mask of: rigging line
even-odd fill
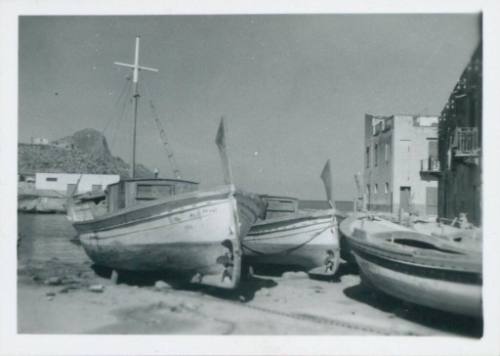
[[[152,99],[148,102],[150,103],[150,107],[154,121],[157,126],[164,148],[167,154],[168,159],[174,175],[174,177],[179,178],[181,177],[181,173],[178,167],[173,150],[172,149],[165,131],[158,115],[155,107],[153,103]],[[151,92],[147,86],[144,83],[143,86],[150,97],[152,98]]]
[[[127,77],[122,88],[120,95],[118,99],[115,104],[117,106],[119,105],[121,100],[124,96],[125,93],[130,91],[131,84],[129,78],[130,77]],[[116,119],[116,115],[111,115],[111,116],[108,120],[102,132],[105,133],[114,119]],[[123,115],[124,107],[126,104],[126,100],[120,105],[122,105],[120,117]]]
[[[123,119],[124,115],[126,117],[128,116],[124,114],[126,110],[125,110],[128,104],[132,102],[132,99],[129,100],[125,101],[124,104],[122,112],[117,122],[117,126],[116,127],[112,132],[112,136],[110,145],[110,149],[112,150],[114,145],[116,133],[119,129],[121,122],[125,121]]]
[[[129,86],[131,86],[131,79],[130,75],[129,75],[125,77],[125,81],[124,83],[121,91],[120,94],[117,99],[115,105],[118,105],[120,102]]]

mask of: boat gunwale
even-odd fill
[[[432,268],[451,271],[460,271],[470,273],[482,274],[482,263],[467,262],[463,257],[467,257],[467,255],[452,255],[430,256],[424,256],[422,255],[416,256],[405,251],[400,252],[400,251],[389,250],[383,247],[354,240],[349,237],[349,243],[354,252],[360,251],[367,254],[375,256],[382,259],[385,259],[404,264],[415,266],[420,266],[424,268]],[[422,262],[416,262],[416,260],[420,260]],[[458,259],[457,257],[462,257],[462,259]]]
[[[100,215],[92,219],[81,221],[73,221],[72,225],[82,225],[101,222],[111,218],[120,216],[129,213],[141,210],[143,209],[155,207],[159,205],[177,202],[179,202],[193,198],[209,198],[212,196],[230,196],[235,194],[235,187],[232,185],[227,185],[207,191],[201,191],[182,193],[174,196],[164,197],[146,202],[142,202],[138,204],[111,212]],[[216,200],[223,200],[224,198],[219,199],[213,199]],[[195,203],[185,205],[195,205]]]

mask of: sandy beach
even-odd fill
[[[18,273],[18,332],[22,334],[221,334],[276,335],[280,334],[323,335],[449,335],[472,337],[480,337],[482,328],[481,321],[453,315],[409,304],[373,291],[361,284],[355,266],[346,264],[341,265],[339,277],[333,280],[312,280],[303,272],[292,272],[256,270],[253,276],[248,277],[237,291],[226,291],[191,285],[184,285],[168,276],[123,274],[114,282],[107,271],[98,271],[89,263],[70,263],[53,258],[48,261],[26,261],[19,264]]]

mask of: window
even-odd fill
[[[428,138],[428,147],[429,157],[431,157],[437,159],[438,155],[438,143],[437,139],[434,139]]]
[[[58,179],[55,177],[47,177],[46,180],[48,182],[57,182]]]
[[[170,196],[174,195],[175,191],[174,186],[170,185],[158,184],[153,185],[147,184],[138,184],[136,190],[136,200],[152,200],[157,199],[161,197]]]
[[[366,147],[366,155],[365,159],[366,163],[366,168],[369,168],[370,166],[370,147]]]
[[[368,183],[366,187],[366,192],[369,197],[370,194],[370,186]]]
[[[374,166],[376,167],[378,163],[378,144],[375,144],[374,149]]]
[[[386,182],[385,185],[385,193],[388,194],[389,192],[389,183]]]
[[[389,162],[390,152],[390,145],[391,144],[387,143],[385,145],[385,162],[387,163]]]

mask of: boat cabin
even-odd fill
[[[297,198],[274,196],[262,195],[261,197],[267,205],[265,216],[265,219],[275,218],[289,215],[298,212],[298,204],[299,200]]]
[[[156,179],[137,179],[123,180],[108,186],[107,191],[108,212],[113,212],[119,210],[149,201],[195,191],[198,189],[198,183],[191,181],[175,179]]]

